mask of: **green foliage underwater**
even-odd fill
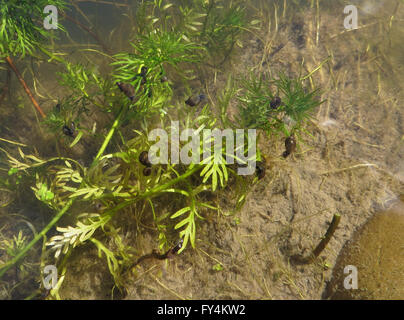
[[[52,107],[45,109],[46,116],[31,125],[40,128],[41,134],[54,151],[41,153],[39,147],[5,139],[0,139],[1,161],[0,187],[9,200],[2,202],[0,233],[0,283],[8,298],[39,298],[47,296],[58,298],[71,255],[78,247],[88,243],[96,247],[101,258],[105,259],[118,291],[125,292],[125,277],[142,256],[135,239],[146,231],[154,235],[156,249],[151,256],[164,259],[196,247],[201,223],[217,215],[225,217],[236,215],[244,203],[252,185],[258,183],[268,169],[259,144],[270,136],[282,142],[290,136],[293,143],[287,155],[296,147],[295,137],[307,132],[304,125],[320,102],[320,91],[307,83],[311,75],[265,74],[250,69],[237,73],[232,71],[231,64],[238,64],[239,51],[246,50],[242,40],[260,29],[263,22],[251,3],[244,1],[196,0],[160,0],[138,1],[126,14],[128,18],[120,35],[125,40],[124,49],[109,47],[105,50],[106,37],[97,37],[95,29],[88,30],[104,43],[97,49],[90,48],[82,53],[99,57],[91,61],[78,61],[57,47],[58,37],[69,37],[69,28],[63,24],[73,21],[66,18],[77,12],[77,4],[59,0],[20,1],[14,0],[0,3],[0,59],[12,58],[16,64],[26,61],[41,61],[54,69],[61,91]],[[151,131],[160,127],[168,132],[167,140],[170,148],[184,149],[190,139],[176,140],[172,138],[173,130],[195,129],[198,134],[204,130],[231,129],[229,139],[236,140],[236,129],[257,129],[256,154],[248,160],[250,146],[246,130],[242,140],[243,160],[224,144],[218,149],[213,147],[211,135],[199,140],[199,155],[209,151],[212,155],[201,162],[152,164],[146,153],[155,142],[150,139]],[[15,221],[5,211],[23,201],[40,213],[41,218],[20,216],[14,234],[9,227]],[[59,9],[59,30],[45,30],[41,25],[44,18],[43,8],[50,3]],[[57,265],[59,276],[57,285],[48,292],[41,281],[44,265]],[[216,94],[205,79],[216,77],[218,70],[225,71],[225,85]],[[238,174],[238,169],[246,165],[246,160],[258,163],[256,174],[242,176]],[[125,233],[132,231],[135,243],[127,241]],[[229,201],[225,207],[218,197],[226,197]],[[7,70],[5,62],[0,65],[2,74]],[[101,58],[107,63],[101,68],[98,64]]]

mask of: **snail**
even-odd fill
[[[135,95],[135,91],[134,87],[130,84],[126,84],[121,82],[118,82],[116,83],[120,90],[131,100],[133,100]]]
[[[66,125],[64,125],[62,129],[64,134],[71,137],[74,137],[75,133],[75,126],[74,122],[71,122],[71,127],[70,127]]]
[[[147,80],[146,78],[148,70],[148,68],[144,66],[142,66],[140,74],[138,76],[142,77],[141,84],[142,85],[144,85],[145,84]]]
[[[285,139],[285,149],[286,149],[282,154],[284,158],[285,158],[295,151],[296,147],[296,140],[293,134]]]
[[[265,173],[266,167],[265,162],[261,161],[257,161],[256,164],[256,173],[259,180],[260,180],[265,177]]]
[[[148,158],[148,151],[142,151],[139,156],[139,160],[143,165],[147,167],[151,167],[151,164]]]
[[[182,247],[183,243],[183,239],[180,239],[176,246],[173,247],[170,251],[168,255],[168,257],[169,259],[171,254],[171,256],[177,253]]]
[[[276,96],[270,101],[270,105],[271,109],[275,110],[276,109],[280,107],[278,106],[280,106],[282,102],[280,97]]]
[[[141,85],[144,85],[145,84],[147,80],[146,78],[148,70],[148,68],[144,66],[142,66],[141,69],[140,73],[136,74],[132,79],[132,81],[136,80],[136,78],[140,77],[142,78],[141,83]]]
[[[146,78],[147,72],[148,72],[148,68],[144,66],[142,66],[141,69],[141,71],[139,75],[144,78]]]
[[[143,174],[144,176],[148,176],[151,175],[152,172],[152,168],[150,167],[145,167],[143,170]]]
[[[142,151],[139,156],[139,162],[145,166],[146,166],[143,170],[143,175],[145,176],[149,176],[152,172],[152,165],[148,157],[148,152],[146,151]]]
[[[202,101],[206,99],[206,96],[204,94],[200,94],[198,95],[192,96],[188,98],[185,102],[187,105],[192,106],[190,107],[196,106]]]

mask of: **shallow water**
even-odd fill
[[[321,87],[324,103],[316,109],[314,119],[306,126],[312,136],[302,137],[296,157],[282,160],[283,142],[275,139],[260,141],[263,152],[270,162],[271,170],[260,184],[252,186],[245,206],[236,217],[209,215],[209,222],[201,224],[197,249],[184,251],[183,258],[167,261],[148,261],[130,276],[127,287],[127,299],[220,298],[243,299],[321,299],[328,279],[345,242],[355,237],[355,232],[368,221],[378,221],[374,214],[391,206],[404,189],[404,110],[402,101],[404,89],[404,3],[392,0],[322,1],[255,1],[245,2],[248,21],[264,19],[257,29],[255,24],[243,36],[226,63],[215,69],[195,70],[196,79],[187,83],[174,79],[175,99],[181,100],[188,87],[203,87],[215,102],[230,73],[236,78],[252,69],[257,73],[284,71],[291,74],[308,74],[329,57],[329,61],[312,76],[312,84]],[[140,2],[121,1],[122,6],[82,1],[67,14],[92,31],[92,35],[72,21],[62,21],[69,33],[54,32],[61,38],[54,41],[54,52],[65,52],[64,59],[92,66],[103,75],[111,72],[110,59],[105,55],[131,50],[129,41],[136,38],[136,23],[134,16]],[[91,141],[84,141],[71,150],[66,142],[59,144],[37,122],[35,112],[13,74],[10,85],[10,95],[1,102],[0,138],[17,141],[31,147],[25,152],[47,158],[62,153],[86,164],[91,162],[98,149]],[[95,247],[84,246],[77,249],[70,260],[64,286],[60,290],[60,298],[109,298],[113,282],[104,259],[97,259]],[[47,223],[54,213],[35,198],[30,187],[36,185],[34,179],[12,196],[17,199],[11,204],[0,209],[0,234],[3,240],[10,239],[21,231],[29,239]],[[15,59],[16,64],[46,113],[50,112],[59,99],[67,95],[66,89],[58,84],[56,72],[64,68],[42,57],[41,61],[35,58]],[[41,249],[38,244],[29,256],[28,269],[32,276],[27,276],[26,270],[10,272],[0,290],[0,299],[28,297],[37,286],[39,263],[35,257]],[[290,266],[289,257],[296,253],[308,252],[318,243],[335,211],[342,214],[340,227],[316,263],[308,266]],[[153,228],[149,227],[152,231],[136,236],[139,230],[129,230],[131,243],[137,256],[149,253],[158,247]],[[359,30],[344,30],[344,6],[355,4],[359,10]],[[96,122],[98,131],[109,126],[110,117],[94,114],[81,125],[91,128]],[[217,201],[225,207],[230,194],[220,193]],[[369,248],[377,248],[380,238],[368,238]],[[1,192],[0,204],[7,204],[11,193]],[[62,220],[61,226],[70,225],[74,220],[73,214]],[[3,153],[0,158],[2,170],[6,173],[6,159]],[[6,80],[6,71],[0,70],[1,87]],[[359,298],[387,298],[382,293]],[[13,147],[0,141],[0,148]],[[78,207],[76,212],[86,212],[87,208]],[[4,249],[0,253],[0,264],[5,256]],[[58,233],[52,228],[47,238]],[[171,290],[162,289],[161,282]],[[216,272],[218,264],[224,270]],[[148,267],[154,271],[146,274]]]

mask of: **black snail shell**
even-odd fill
[[[70,127],[66,125],[64,125],[62,129],[64,134],[71,137],[74,137],[75,131],[75,127],[74,122],[72,122]]]
[[[176,246],[175,246],[171,249],[171,253],[174,254],[176,254],[182,247],[183,243],[183,239],[180,239]]]
[[[257,161],[256,164],[256,173],[259,180],[260,180],[265,177],[265,173],[266,167],[265,163],[262,161]]]
[[[152,172],[152,168],[150,167],[145,167],[143,170],[143,175],[145,176],[149,176]]]
[[[276,109],[280,106],[282,102],[280,97],[276,96],[270,101],[270,105],[271,109]]]
[[[140,77],[141,75],[144,79],[146,77],[148,70],[148,68],[144,66],[141,68]]]
[[[148,158],[148,151],[142,151],[139,156],[139,160],[141,164],[145,165],[146,167],[150,167],[151,165],[151,164]]]
[[[146,75],[147,77],[148,68],[144,66],[141,69],[140,73],[136,74],[132,79],[132,81],[137,80],[135,79],[139,77],[143,78],[141,80],[141,85],[143,85],[147,82]]]
[[[135,91],[134,87],[130,84],[126,84],[121,82],[118,82],[116,83],[120,90],[131,100],[133,100],[135,95]]]
[[[296,147],[296,140],[293,134],[285,139],[285,149],[286,149],[284,153],[283,152],[283,157],[285,158],[295,151]]]
[[[192,106],[190,107],[196,106],[203,100],[207,97],[203,94],[199,94],[199,95],[192,96],[188,98],[185,102],[187,105]]]

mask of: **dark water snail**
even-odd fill
[[[167,255],[167,258],[173,258],[176,253],[182,248],[183,243],[183,239],[180,239],[178,243],[168,251],[166,255]]]
[[[135,91],[134,87],[130,84],[123,83],[121,82],[116,82],[117,85],[121,91],[122,92],[131,100],[133,100],[135,95]]]
[[[146,78],[148,70],[148,68],[144,66],[141,67],[141,72],[135,75],[132,79],[132,81],[137,79],[136,78],[140,77],[142,78],[141,83],[141,85],[144,85],[145,84],[147,80]]]
[[[144,78],[146,78],[147,72],[148,72],[148,68],[144,66],[142,66],[141,69],[140,76]]]
[[[141,78],[142,76],[141,85],[143,85],[147,82],[147,78],[146,78],[148,70],[148,68],[144,66],[141,69],[141,71],[139,75]]]
[[[152,172],[152,165],[148,157],[148,151],[142,151],[139,156],[139,162],[145,166],[146,166],[143,170],[143,175],[145,176],[149,176]]]
[[[206,96],[203,94],[198,94],[200,95],[195,95],[188,98],[185,102],[187,105],[192,106],[190,107],[197,106],[202,101],[206,99]]]
[[[284,158],[285,158],[295,151],[296,147],[296,140],[293,134],[285,139],[285,149],[286,149],[282,154]]]
[[[152,168],[150,167],[145,167],[143,170],[143,175],[146,176],[150,176],[152,172]]]
[[[259,180],[260,180],[265,177],[265,174],[266,166],[265,162],[261,161],[257,161],[256,164],[256,173]]]
[[[145,166],[150,168],[151,164],[148,158],[148,151],[142,151],[139,156],[139,162]]]
[[[276,96],[270,101],[270,107],[275,110],[276,109],[280,107],[278,106],[280,106],[282,102],[280,97]]]
[[[71,127],[70,127],[66,125],[64,125],[62,129],[64,134],[71,137],[74,137],[75,133],[75,126],[74,122],[71,122]]]

